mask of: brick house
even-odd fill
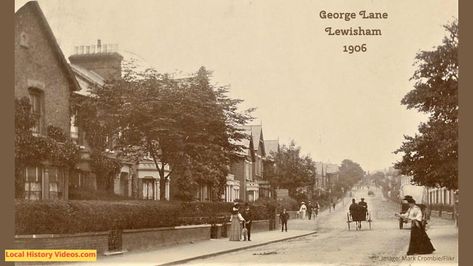
[[[253,179],[247,183],[246,192],[247,190],[247,201],[254,201],[261,197],[270,197],[270,188],[269,181],[264,179],[264,160],[266,159],[266,155],[264,138],[263,134],[262,125],[249,125],[244,127],[250,134],[252,139],[254,151],[255,160],[252,169],[253,175]]]
[[[15,98],[29,97],[33,111],[39,116],[37,125],[33,130],[36,135],[44,137],[47,133],[47,126],[59,127],[68,135],[70,131],[70,99],[72,92],[78,90],[79,86],[65,58],[43,13],[37,2],[31,1],[22,6],[15,14]],[[32,165],[25,169],[25,199],[68,199],[69,170],[45,162],[38,165]]]
[[[238,144],[244,147],[242,152],[238,154],[238,159],[233,162],[230,167],[230,174],[233,175],[233,180],[237,180],[238,182],[239,197],[235,199],[238,199],[245,201],[249,201],[248,198],[247,187],[253,187],[257,189],[256,186],[257,185],[253,178],[253,165],[255,160],[255,156],[253,142],[253,138],[250,136],[249,138],[240,140]],[[227,187],[229,183],[227,180]],[[252,193],[254,197],[254,192],[252,192]],[[228,196],[225,197],[228,198]]]

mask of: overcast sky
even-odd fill
[[[412,87],[413,62],[416,52],[429,49],[441,43],[444,33],[443,25],[457,17],[458,5],[457,0],[358,0],[354,1],[328,0],[188,0],[142,0],[138,1],[112,0],[38,0],[40,5],[66,57],[74,53],[74,46],[95,44],[98,38],[104,43],[116,43],[125,56],[133,55],[161,72],[195,72],[202,65],[213,72],[213,82],[231,85],[231,96],[245,100],[245,107],[256,107],[257,124],[262,122],[265,139],[278,139],[284,144],[292,139],[317,161],[338,163],[347,158],[358,162],[366,170],[385,169],[401,157],[392,153],[401,145],[404,134],[413,135],[419,123],[426,119],[414,110],[407,110],[399,102]],[[364,10],[375,12],[388,12],[388,20],[322,20],[319,16],[320,10],[344,12],[357,12]],[[328,36],[324,29],[329,26],[335,28],[363,27],[381,29],[383,36]],[[342,53],[343,45],[367,44],[367,52],[356,54]],[[27,1],[17,0],[15,9],[19,8]]]

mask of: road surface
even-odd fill
[[[199,260],[189,261],[187,265],[252,265],[256,264],[277,265],[295,264],[299,265],[401,265],[419,264],[430,265],[434,262],[446,265],[456,265],[458,262],[457,258],[456,247],[448,247],[448,258],[443,258],[435,253],[431,255],[415,256],[406,256],[410,233],[409,226],[403,230],[399,229],[398,220],[394,217],[394,213],[399,211],[400,206],[390,201],[385,200],[382,196],[381,189],[371,188],[374,192],[375,196],[367,196],[368,189],[354,190],[353,196],[358,200],[363,196],[367,202],[369,211],[372,215],[373,223],[370,231],[367,223],[363,223],[361,231],[348,230],[346,220],[346,214],[351,200],[347,197],[344,204],[338,204],[335,211],[320,217],[315,221],[289,220],[289,230],[316,228],[318,234],[291,240]],[[434,247],[438,248],[434,240],[433,241]],[[441,226],[441,221],[436,223]],[[441,253],[442,257],[447,253]],[[437,256],[431,260],[431,256]]]

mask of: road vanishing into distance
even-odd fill
[[[368,209],[373,219],[371,231],[367,222],[363,222],[361,231],[355,231],[353,223],[349,231],[346,223],[348,209],[351,199],[346,197],[344,202],[337,205],[336,210],[319,216],[316,220],[290,220],[288,224],[289,230],[306,229],[314,229],[318,232],[312,235],[235,252],[209,258],[190,261],[186,265],[333,265],[430,265],[434,263],[439,263],[443,265],[458,265],[456,247],[450,247],[447,253],[443,252],[442,255],[447,254],[456,257],[454,261],[432,261],[429,257],[437,254],[417,256],[405,256],[407,251],[410,233],[409,224],[401,231],[397,218],[393,215],[400,210],[400,205],[387,200],[383,197],[380,189],[370,188],[376,194],[369,197],[367,187],[357,190],[353,190],[353,196],[358,202],[362,196],[368,204]],[[437,226],[451,226],[452,221],[438,219],[433,222]],[[438,249],[434,238],[431,237],[434,246]]]

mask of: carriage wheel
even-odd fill
[[[369,230],[370,229],[371,231],[371,223],[372,221],[370,213],[368,213]]]

